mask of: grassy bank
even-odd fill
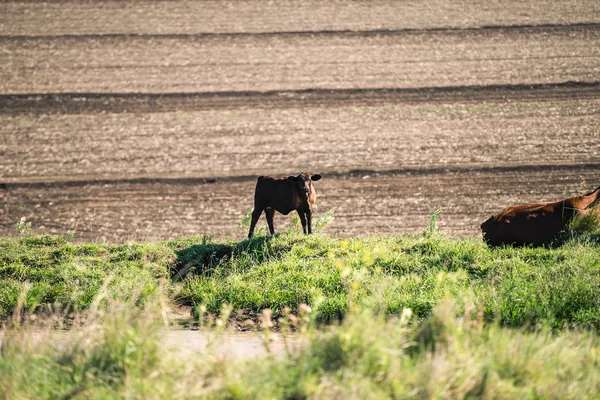
[[[287,307],[297,314],[299,304],[308,304],[314,309],[318,322],[339,321],[351,307],[368,309],[377,314],[396,315],[408,307],[418,319],[427,318],[438,303],[450,297],[461,312],[466,306],[482,310],[484,321],[496,321],[502,325],[516,327],[549,323],[553,327],[598,326],[600,319],[600,237],[597,227],[586,231],[556,248],[488,248],[480,239],[455,240],[430,230],[422,235],[391,238],[371,238],[339,239],[320,234],[308,236],[293,233],[238,242],[216,241],[206,237],[191,237],[165,242],[120,245],[102,244],[71,244],[68,237],[46,236],[28,236],[0,239],[0,317],[5,319],[12,314],[20,296],[24,296],[24,309],[32,313],[52,306],[56,310],[82,310],[88,308],[99,292],[109,299],[137,298],[140,306],[163,291],[174,303],[196,307],[202,305],[211,313],[219,313],[224,303],[253,316],[268,308],[277,316]]]
[[[577,223],[556,248],[489,248],[480,240],[455,240],[430,230],[419,236],[339,239],[320,234],[309,236],[292,233],[238,242],[216,241],[206,237],[190,237],[165,242],[118,245],[72,243],[72,237],[24,235],[0,239],[0,316],[4,322],[0,340],[0,397],[5,398],[516,398],[590,398],[600,391],[600,342],[596,329],[600,322],[600,234],[596,225]],[[277,320],[284,335],[292,325],[300,349],[256,360],[225,360],[209,349],[185,359],[180,350],[161,347],[160,339],[168,303],[192,305],[209,331],[221,332],[227,326],[229,310],[265,317],[257,328],[271,326],[270,316]],[[67,311],[72,334],[62,345],[52,340],[52,328],[62,324]],[[204,319],[205,311],[221,317]],[[268,339],[268,329],[256,334]]]
[[[268,307],[278,314],[285,306],[295,310],[301,302],[315,307],[320,321],[337,320],[347,312],[349,305],[393,315],[409,307],[418,318],[427,318],[434,306],[446,298],[452,298],[461,309],[469,301],[482,309],[486,320],[496,320],[507,327],[546,322],[558,327],[565,323],[571,326],[600,323],[600,248],[595,237],[579,238],[554,249],[509,247],[490,249],[480,240],[454,240],[441,235],[434,234],[415,237],[336,239],[320,235],[309,236],[287,235],[230,245],[187,246],[183,258],[204,262],[189,261],[187,265],[197,273],[188,275],[178,290],[178,300],[191,305],[203,304],[212,312],[217,312],[224,303],[232,304],[233,308],[259,311]]]
[[[154,243],[119,245],[99,244],[70,244],[70,236],[36,236],[26,235],[22,237],[10,238],[0,238],[0,319],[5,319],[12,314],[21,297],[23,311],[31,312],[79,311],[87,309],[100,294],[109,299],[127,300],[135,297],[139,305],[143,305],[149,298],[153,298],[159,293],[159,283],[161,278],[168,278],[170,267],[175,262],[173,250],[163,243]],[[167,290],[171,285],[165,285]]]

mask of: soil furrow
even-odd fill
[[[410,88],[321,89],[258,91],[239,91],[180,93],[37,93],[0,95],[0,115],[27,114],[74,114],[85,113],[156,112],[246,108],[282,108],[365,105],[373,105],[391,103],[436,103],[459,102],[554,101],[564,99],[575,100],[600,99],[600,81],[586,82],[567,81],[562,83],[548,84],[530,84],[453,86]]]
[[[171,34],[128,33],[80,34],[39,35],[0,35],[0,41],[39,41],[68,40],[77,41],[100,40],[135,40],[178,39],[186,40],[221,39],[227,40],[240,38],[291,37],[308,37],[312,38],[327,37],[358,37],[420,35],[439,34],[445,36],[450,34],[469,35],[513,34],[567,32],[586,30],[600,30],[600,23],[594,22],[583,22],[568,24],[543,24],[535,25],[531,24],[515,25],[491,25],[475,27],[445,27],[420,29],[416,28],[394,29],[358,30],[324,30],[253,32],[206,32]]]

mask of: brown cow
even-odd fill
[[[317,181],[321,179],[321,175],[317,174],[314,175],[304,172],[297,176],[280,177],[268,176],[259,176],[257,182],[255,193],[254,208],[248,238],[252,237],[255,226],[263,210],[265,211],[267,221],[271,235],[274,234],[273,216],[275,211],[287,215],[294,210],[298,212],[302,225],[304,234],[308,234],[312,233],[311,222],[312,224],[312,209],[316,200],[316,192],[312,185],[312,181]]]
[[[494,246],[501,244],[536,245],[549,244],[561,230],[565,228],[576,215],[589,211],[595,202],[599,201],[600,193],[600,187],[593,191],[584,195],[556,202],[536,203],[507,207],[481,224],[484,239],[489,245]]]

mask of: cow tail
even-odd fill
[[[600,186],[595,190],[585,195],[581,196],[577,199],[577,203],[580,203],[574,206],[582,210],[592,207],[595,207],[598,203],[600,199]]]
[[[600,198],[600,187],[598,187],[593,193],[595,196],[594,200],[592,201],[588,207],[594,207],[598,206]]]

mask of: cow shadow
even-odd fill
[[[517,248],[538,248],[557,249],[569,243],[575,242],[586,243],[597,245],[600,245],[600,232],[585,232],[583,233],[573,232],[566,229],[561,231],[549,242],[538,243],[534,244],[530,243],[501,243],[493,244],[483,240],[487,247],[491,249],[504,248],[508,247]]]
[[[585,231],[583,232],[571,231],[567,229],[560,232],[554,239],[551,243],[545,246],[551,248],[557,248],[572,242],[576,242],[596,245],[600,244],[600,231],[596,230],[592,231]]]
[[[273,248],[272,242],[270,236],[261,236],[231,244],[225,244],[211,243],[208,241],[175,251],[176,257],[176,261],[175,265],[171,270],[171,277],[172,281],[179,281],[190,276],[212,276],[218,268],[226,268],[231,266],[233,260],[239,260],[243,257],[244,263],[236,263],[236,270],[240,271],[245,266],[262,262],[277,255],[281,252]]]

